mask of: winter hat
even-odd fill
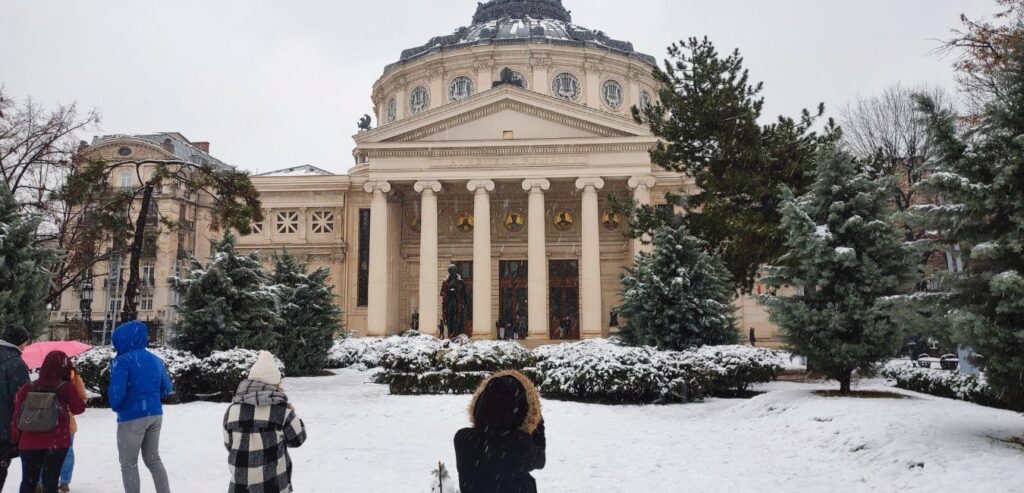
[[[24,328],[8,325],[4,331],[2,339],[7,342],[15,346],[19,346],[29,340],[29,334]]]
[[[276,386],[280,385],[282,380],[282,375],[272,354],[266,351],[260,351],[256,361],[250,370],[248,377],[249,380],[253,380],[265,383],[269,385]]]

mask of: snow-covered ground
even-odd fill
[[[909,400],[822,398],[811,394],[818,386],[775,382],[762,388],[771,392],[751,400],[713,400],[700,404],[665,406],[610,406],[544,401],[548,443],[548,467],[535,473],[541,492],[623,492],[928,491],[1023,491],[1024,449],[999,440],[1024,434],[1024,418],[1019,414],[915,394]],[[455,472],[452,436],[467,423],[468,396],[392,397],[384,386],[365,383],[369,374],[346,370],[333,377],[285,380],[289,393],[310,434],[305,446],[292,452],[295,463],[295,485],[298,492],[416,493],[429,491],[430,472],[441,459]],[[226,452],[221,443],[221,420],[225,405],[198,403],[167,407],[161,448],[175,491],[197,493],[224,491],[227,485]],[[109,410],[90,410],[81,418],[76,446],[78,463],[73,489],[77,493],[109,493],[119,491],[120,479],[115,442],[115,418]],[[884,388],[883,381],[864,382],[860,389]],[[143,468],[144,493],[153,489]]]

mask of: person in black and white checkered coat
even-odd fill
[[[302,446],[306,438],[304,427],[281,388],[281,373],[269,352],[261,352],[247,379],[240,384],[225,415],[224,422],[224,442],[228,451],[232,478],[228,493],[291,493],[292,464],[288,452],[289,448]]]

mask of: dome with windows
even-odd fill
[[[388,67],[389,70],[396,65],[428,54],[486,44],[501,45],[524,43],[546,43],[596,47],[638,59],[651,65],[656,65],[656,58],[635,51],[632,43],[613,39],[602,31],[585,28],[572,23],[571,12],[565,9],[561,0],[492,0],[479,4],[470,26],[457,29],[453,34],[432,38],[427,44],[402,51],[400,62]]]

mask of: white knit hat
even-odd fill
[[[249,379],[265,383],[269,385],[276,386],[280,385],[282,380],[282,376],[272,354],[266,351],[260,351],[256,361],[250,370],[248,377]]]

